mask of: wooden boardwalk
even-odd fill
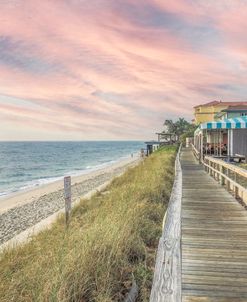
[[[202,166],[197,163],[189,149],[183,149],[181,156],[181,161],[183,178],[182,199],[182,223],[181,227],[182,233],[182,302],[247,302],[247,211],[221,186],[205,172]]]

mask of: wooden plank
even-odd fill
[[[244,298],[235,297],[234,301],[232,299],[232,297],[227,297],[229,298],[223,297],[199,297],[183,296],[182,302],[241,302],[246,302],[247,300]]]
[[[241,221],[238,220],[236,221],[219,220],[216,222],[212,220],[204,219],[200,219],[198,218],[196,219],[182,218],[182,221],[185,228],[188,224],[189,225],[192,227],[197,227],[199,222],[200,224],[200,225],[206,228],[207,227],[214,226],[219,227],[223,225],[227,227],[228,226],[233,226],[233,227],[238,225],[244,227],[247,225],[247,220],[245,219]]]
[[[209,278],[213,276],[220,277],[242,278],[246,278],[247,274],[247,273],[245,270],[239,271],[230,270],[226,271],[218,270],[212,271],[212,267],[210,270],[200,270],[200,271],[195,269],[195,270],[187,268],[186,267],[186,272],[182,271],[184,274],[185,275],[190,276],[190,275],[202,277],[203,276],[209,276]]]
[[[220,276],[204,275],[198,276],[200,275],[195,275],[183,274],[182,282],[186,284],[192,284],[205,286],[209,285],[210,286],[214,286],[216,283],[218,287],[219,286],[235,287],[240,288],[244,287],[244,289],[247,293],[246,280],[246,276],[239,277],[227,276]]]
[[[191,236],[184,238],[184,235],[182,239],[182,244],[189,244],[195,246],[193,245],[210,246],[216,246],[214,247],[223,246],[230,246],[228,247],[234,246],[238,247],[240,249],[241,247],[245,248],[247,247],[246,242],[242,242],[236,239],[229,240],[227,239],[221,238],[220,240],[217,238],[197,238],[197,240],[191,240]]]
[[[200,291],[204,291],[204,296],[206,291],[209,296],[229,296],[236,297],[234,296],[242,297],[246,297],[247,299],[247,289],[246,285],[240,286],[231,286],[228,284],[224,285],[214,284],[196,284],[192,283],[186,284],[188,283],[183,283],[183,289],[186,290]]]
[[[232,207],[233,206],[232,201],[229,197],[229,199],[224,199],[214,200],[210,199],[205,202],[205,200],[187,199],[184,198],[183,201],[183,208],[187,208],[185,207],[190,206],[199,205],[197,206],[204,205],[210,207],[220,206],[221,207],[224,205]],[[236,203],[236,205],[242,207],[241,205]]]
[[[204,213],[197,211],[185,211],[184,210],[182,219],[191,219],[192,221],[195,220],[195,221],[199,219],[204,220],[210,219],[217,219],[218,217],[218,221],[235,221],[239,219],[245,222],[246,222],[246,217],[244,213],[240,214],[239,212],[233,212],[231,217],[223,214],[227,214],[219,211],[214,211],[206,213]]]
[[[240,302],[247,301],[247,211],[220,185],[212,179],[194,159],[191,151],[183,150],[181,157],[181,162],[183,174],[182,219],[182,302]]]
[[[241,298],[241,299],[245,298],[246,299],[242,301],[246,302],[247,301],[247,297],[246,293],[238,292],[237,291],[237,290],[225,292],[224,288],[221,288],[221,291],[220,289],[216,290],[205,290],[185,289],[183,290],[184,296],[204,297],[211,298],[216,298],[218,297],[226,299],[228,298],[230,302],[236,302],[240,301],[237,299]],[[198,300],[193,300],[196,301]]]

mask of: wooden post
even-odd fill
[[[203,163],[203,129],[201,135],[201,140],[200,145],[201,143],[200,154],[200,162]]]
[[[69,222],[69,218],[71,209],[71,177],[69,176],[65,177],[64,178],[64,190],[65,206],[65,210],[66,226],[68,227]]]
[[[234,191],[235,198],[238,198],[238,188],[236,185]],[[234,180],[236,184],[237,182],[237,174],[235,171],[234,176]]]
[[[230,191],[230,182],[231,181],[227,180],[227,190]],[[227,176],[229,179],[229,170],[227,167]]]
[[[224,168],[221,164],[220,167],[220,174],[221,172],[220,177],[220,184],[223,185],[225,184],[225,180],[223,175],[221,174],[224,174]]]

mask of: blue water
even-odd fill
[[[139,152],[144,146],[143,142],[133,141],[120,141],[114,142],[106,141],[84,142],[0,142],[0,196],[5,196],[11,193],[35,187],[47,183],[55,181],[66,175],[80,175],[100,168],[111,164],[123,158],[131,157],[131,153]]]

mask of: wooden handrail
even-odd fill
[[[205,156],[204,161],[209,160],[212,162],[219,164],[224,167],[231,170],[232,171],[246,178],[247,178],[247,170],[243,169],[239,167],[237,167],[222,160],[214,158],[210,156]]]
[[[192,150],[195,156],[199,161],[200,159],[200,153],[192,143]]]
[[[150,302],[181,302],[181,210],[182,188],[182,172],[180,160],[181,144],[175,162],[175,177],[170,199],[164,220],[164,225],[162,235],[160,239],[158,248],[152,289],[150,298]]]
[[[247,171],[241,168],[225,162],[223,160],[212,158],[214,157],[209,156],[205,156],[203,163],[204,166],[206,171],[212,176],[222,185],[226,186],[226,189],[234,193],[234,196],[242,201],[245,206],[247,202],[247,185],[246,186],[246,187],[239,183],[238,181],[240,177],[245,180],[247,184]],[[233,180],[230,176],[230,172],[234,175],[234,179]]]

